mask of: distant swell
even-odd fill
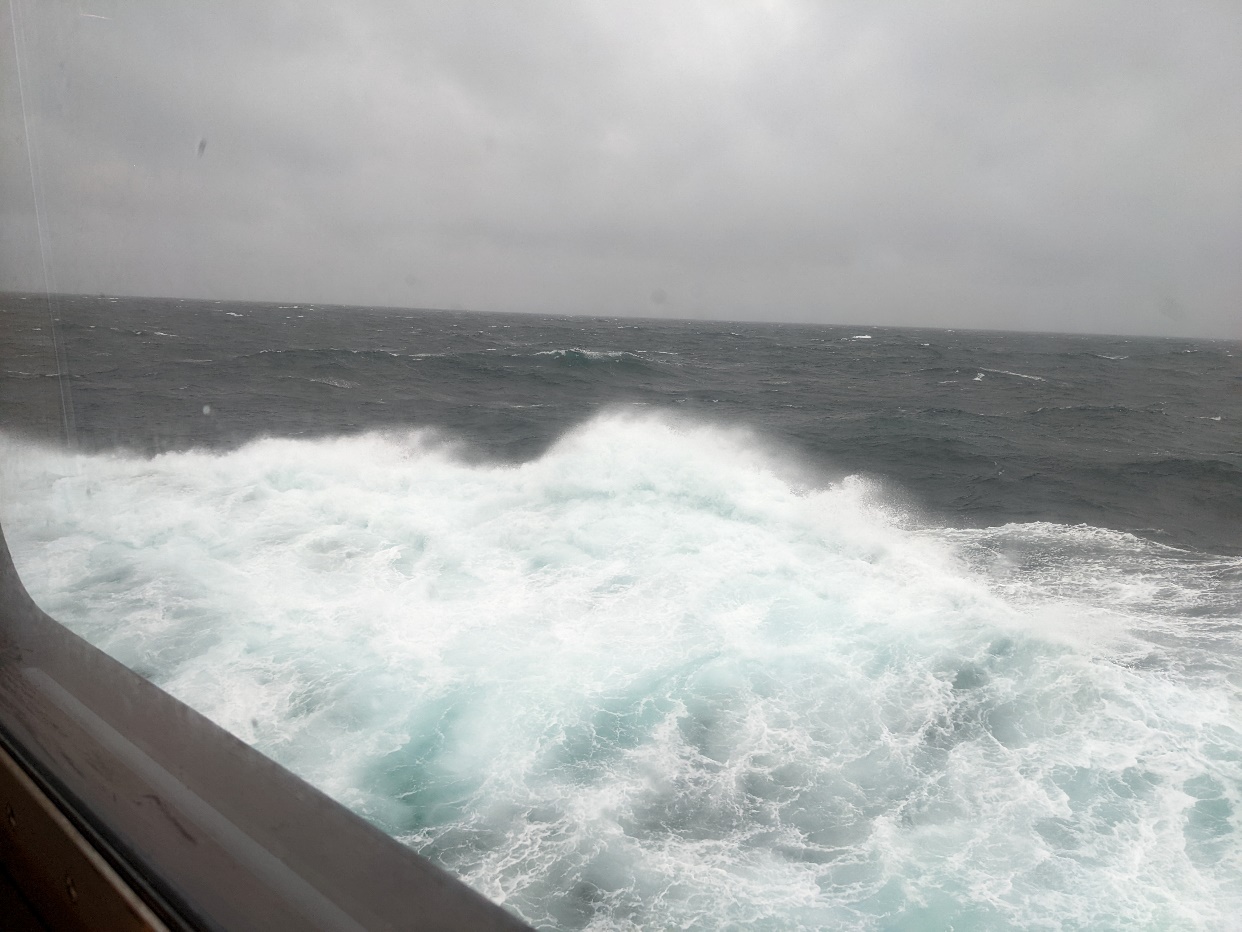
[[[605,351],[584,349],[575,348],[538,351],[532,355],[549,357],[558,363],[572,365],[588,365],[600,363],[611,364],[644,365],[648,362],[643,356],[634,352],[620,351]]]
[[[1043,377],[1034,375],[1015,372],[1007,370],[994,369],[981,367],[983,372],[1006,375],[1027,380],[1041,382],[1046,380]]]

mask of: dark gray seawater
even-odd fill
[[[46,300],[10,295],[0,303],[0,517],[23,578],[41,605],[76,631],[539,927],[559,929],[1233,929],[1242,907],[1242,345],[1220,341],[584,318],[85,297],[52,299],[69,377],[59,378]]]
[[[1242,553],[1242,345],[1237,342],[990,332],[583,318],[140,299],[59,298],[79,445],[88,451],[121,447],[149,453],[203,445],[223,449],[262,436],[316,437],[393,427],[436,427],[487,459],[517,462],[537,457],[565,431],[605,409],[626,405],[676,412],[710,423],[750,427],[801,455],[824,475],[865,474],[886,480],[940,520],[974,527],[1020,521],[1082,523],[1123,530],[1171,544],[1224,553]],[[43,338],[14,333],[37,353]],[[18,302],[42,310],[42,297]],[[32,326],[48,328],[36,313]]]

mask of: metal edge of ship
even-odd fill
[[[6,927],[42,929],[253,930],[513,930],[530,928],[506,911],[76,635],[42,611],[25,590],[0,531],[0,911],[7,911]]]

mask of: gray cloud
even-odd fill
[[[1242,7],[1216,2],[982,4],[833,3],[437,4],[136,4],[112,0],[50,4],[18,0],[27,118],[5,80],[0,171],[0,282],[6,287],[41,287],[24,128],[36,154],[54,286],[64,290],[514,310],[1242,336]],[[7,78],[16,72],[12,47],[1,62]]]

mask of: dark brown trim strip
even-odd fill
[[[26,899],[50,927],[69,930],[111,929],[120,932],[167,932],[167,928],[74,827],[9,754],[0,747],[0,864],[26,894]]]

